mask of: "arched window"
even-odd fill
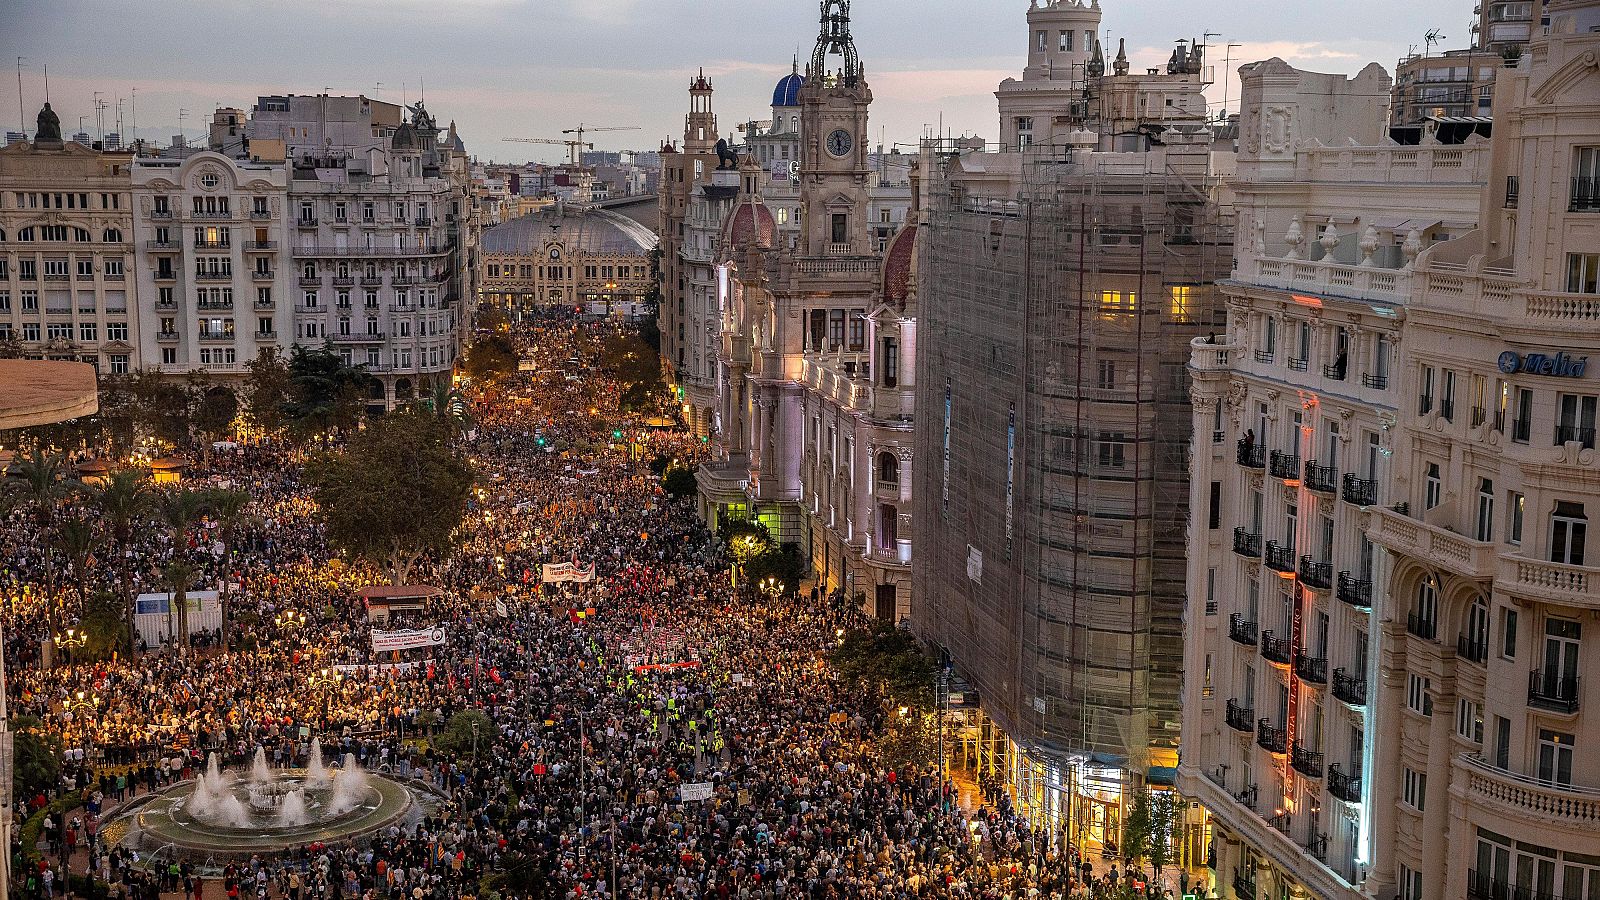
[[[0,228],[0,243],[4,243],[6,240],[6,234],[4,230]]]
[[[18,231],[17,238],[18,242],[31,242],[35,240],[35,235],[34,228],[32,226],[23,228]]]
[[[103,238],[103,242],[108,243],[122,243],[122,234],[119,229],[113,228],[109,228],[104,231]]]
[[[878,461],[878,479],[880,483],[889,486],[898,486],[900,478],[900,466],[898,458],[891,452],[886,451],[879,454]]]
[[[87,243],[93,241],[90,232],[86,229],[79,227],[74,227],[72,231],[74,241],[77,242]]]

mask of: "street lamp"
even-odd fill
[[[72,663],[71,650],[84,646],[87,642],[88,637],[85,630],[77,628],[68,628],[55,638],[55,645],[68,652],[67,657],[68,663]]]
[[[82,714],[87,720],[99,708],[101,701],[99,697],[79,690],[65,702],[65,707],[75,714]],[[91,749],[89,723],[84,720],[82,730],[82,750],[84,754],[83,764],[87,765]]]
[[[293,610],[286,610],[279,613],[274,619],[275,625],[281,629],[301,627],[306,624],[306,617],[304,613]]]

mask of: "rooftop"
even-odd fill
[[[0,395],[0,430],[45,425],[95,413],[98,409],[95,371],[89,364],[57,361],[0,360],[0,383],[7,387]]]
[[[541,250],[551,240],[560,241],[569,252],[644,255],[657,246],[658,239],[653,229],[624,215],[607,210],[578,208],[558,204],[521,216],[484,231],[481,240],[481,251],[488,254],[530,253]]]

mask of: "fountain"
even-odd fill
[[[320,740],[313,740],[304,769],[273,769],[263,748],[258,748],[245,771],[224,770],[217,755],[212,753],[203,772],[149,799],[119,819],[115,840],[136,850],[172,845],[190,858],[241,856],[280,850],[309,843],[359,838],[396,822],[414,822],[425,813],[420,803],[431,807],[437,799],[423,790],[418,794],[390,779],[364,771],[349,752],[338,767],[329,767],[324,759]]]

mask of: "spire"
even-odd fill
[[[1117,55],[1113,64],[1113,71],[1115,75],[1128,75],[1130,66],[1126,53],[1125,46],[1125,38],[1119,38],[1119,47]]]
[[[857,53],[849,28],[849,0],[822,0],[820,33],[812,57],[808,77],[821,78],[826,75],[826,63],[829,53],[836,53],[842,56],[844,64],[839,73],[841,83],[847,87],[855,87],[860,78],[862,72]]]
[[[1103,77],[1105,73],[1105,62],[1101,43],[1097,36],[1094,42],[1092,54],[1087,66],[1087,73],[1088,77],[1096,78]]]

